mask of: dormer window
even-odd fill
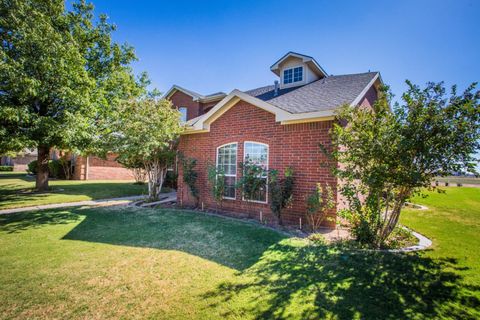
[[[291,83],[303,81],[303,68],[304,67],[301,66],[297,67],[291,68],[283,70],[283,84],[289,84]]]

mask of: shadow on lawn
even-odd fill
[[[477,317],[474,313],[480,307],[479,286],[467,286],[462,282],[461,271],[467,269],[459,267],[455,259],[431,259],[423,254],[396,254],[354,251],[339,247],[323,245],[313,246],[296,239],[288,239],[276,232],[246,223],[177,210],[155,210],[112,207],[108,209],[74,209],[27,213],[0,217],[0,232],[18,232],[26,229],[58,224],[77,223],[62,239],[180,251],[206,259],[238,270],[238,276],[231,282],[226,282],[200,297],[211,304],[207,308],[227,310],[224,315],[238,317],[245,315],[263,319],[288,318],[314,319],[325,318],[352,319],[458,318],[467,319]]]
[[[68,224],[77,221],[82,217],[77,214],[70,212],[72,211],[61,209],[56,210],[46,211],[35,211],[18,213],[14,214],[0,215],[0,232],[13,233],[19,232],[30,229],[43,227],[49,225],[53,225]]]
[[[277,232],[266,228],[260,228],[251,224],[214,217],[180,210],[159,210],[128,208],[117,208],[92,210],[92,209],[79,210],[75,211],[85,217],[79,224],[63,237],[64,240],[77,240],[127,246],[152,248],[166,250],[175,250],[185,252],[223,265],[238,270],[243,270],[255,264],[265,251],[271,246],[285,237]]]
[[[369,252],[355,252],[331,246],[293,246],[290,240],[284,240],[271,247],[257,264],[246,270],[233,282],[223,283],[215,290],[206,294],[201,298],[212,299],[211,308],[220,304],[239,305],[238,309],[234,308],[223,315],[226,316],[248,314],[260,319],[297,318],[306,319],[322,319],[326,318],[343,319],[395,319],[418,318],[475,318],[472,312],[480,306],[478,296],[480,286],[467,287],[461,283],[461,276],[456,272],[464,269],[456,267],[456,261],[452,259],[434,260],[418,254],[396,254]]]

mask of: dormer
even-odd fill
[[[271,71],[280,77],[280,89],[294,87],[304,85],[319,79],[327,77],[328,75],[322,67],[317,63],[313,57],[293,52],[289,52],[271,66]]]

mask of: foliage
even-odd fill
[[[59,162],[62,174],[62,178],[67,179],[65,180],[70,180],[73,173],[72,171],[71,160],[68,160],[66,154],[65,154],[58,159],[58,163]]]
[[[189,188],[190,191],[192,195],[195,199],[196,200],[196,204],[198,207],[199,197],[199,191],[197,186],[196,183],[198,176],[198,174],[195,168],[197,164],[197,160],[192,158],[182,158],[183,181]]]
[[[167,170],[167,173],[165,177],[165,182],[164,184],[166,188],[175,189],[177,188],[178,183],[178,173],[173,170],[171,168]]]
[[[27,166],[27,170],[30,174],[34,175],[38,174],[37,173],[38,164],[37,166],[38,161],[36,160],[34,160],[30,162]]]
[[[95,145],[108,128],[104,126],[105,120],[120,102],[126,98],[140,94],[143,90],[145,75],[140,81],[136,81],[130,65],[136,58],[132,47],[113,42],[111,36],[116,27],[108,23],[106,15],[94,16],[93,5],[80,0],[73,3],[71,11],[66,10],[65,1],[57,0],[49,1],[14,0],[0,2],[0,95],[0,153],[7,151],[19,151],[26,148],[38,148],[37,189],[48,190],[48,166],[49,150],[53,147],[60,150],[86,151],[95,149]]]
[[[208,173],[208,183],[211,194],[217,205],[221,207],[226,189],[225,178],[225,173],[222,168],[216,166],[209,163],[207,167]]]
[[[307,208],[307,219],[312,231],[317,231],[321,225],[328,217],[328,211],[335,208],[335,201],[332,189],[330,185],[322,185],[321,183],[317,183],[315,189],[311,194],[307,196],[306,200]]]
[[[244,162],[239,163],[242,175],[237,182],[236,187],[241,193],[244,199],[254,201],[258,199],[262,191],[264,191],[266,187],[265,182],[265,178],[267,173],[265,169],[250,159],[248,159]]]
[[[0,171],[6,172],[7,171],[13,171],[13,166],[7,166],[1,165],[0,167]]]
[[[117,157],[116,160],[118,162],[128,169],[130,169],[131,170],[135,180],[136,185],[137,184],[144,184],[147,178],[147,173],[144,166],[143,162],[139,158],[133,157]]]
[[[173,108],[170,101],[147,96],[126,101],[119,105],[118,112],[111,122],[112,134],[108,136],[106,148],[119,155],[118,160],[122,163],[131,163],[137,161],[141,162],[147,173],[148,177],[149,200],[153,201],[158,200],[169,166],[174,162],[176,155],[177,138],[182,130],[179,112]]]
[[[49,173],[49,177],[55,178],[59,178],[62,173],[63,175],[63,170],[61,162],[58,160],[49,160],[48,165]]]
[[[293,199],[293,187],[294,183],[293,170],[288,167],[285,170],[283,179],[278,178],[278,170],[270,170],[269,173],[269,182],[268,180],[270,203],[270,207],[272,212],[277,218],[280,225],[284,224],[283,223],[281,214],[283,209],[288,207],[292,203]]]
[[[407,199],[419,191],[421,187],[430,188],[434,176],[442,176],[455,171],[474,170],[475,162],[473,155],[480,146],[480,95],[473,84],[458,96],[455,85],[448,97],[442,83],[437,84],[429,83],[423,90],[407,81],[408,89],[402,96],[403,104],[395,104],[393,112],[390,108],[390,100],[391,96],[386,88],[381,91],[379,98],[372,109],[347,106],[337,115],[341,121],[334,126],[332,157],[344,165],[334,168],[334,172],[343,182],[339,190],[346,199],[349,210],[342,213],[350,222],[354,233],[359,241],[381,246],[397,225],[402,207]]]

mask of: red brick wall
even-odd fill
[[[90,156],[88,160],[88,169],[87,166],[87,161],[85,157],[78,156],[76,160],[75,171],[73,177],[74,180],[133,180],[134,178],[131,170],[124,168],[122,165],[115,161],[116,155],[112,154],[108,154],[107,159],[98,158],[100,157]]]
[[[194,102],[192,97],[180,91],[176,91],[170,98],[170,100],[174,106],[179,107],[187,107],[187,120],[189,120],[196,117],[201,115],[202,111],[201,104],[197,102]]]
[[[277,169],[283,177],[284,169],[289,166],[293,168],[295,180],[294,201],[291,209],[285,210],[283,218],[286,223],[292,225],[298,225],[300,216],[305,225],[305,197],[314,189],[317,182],[329,183],[336,190],[336,178],[332,176],[329,169],[320,165],[328,161],[320,150],[319,143],[330,145],[329,129],[333,126],[333,121],[318,122],[301,124],[283,125],[276,123],[274,115],[242,101],[229,110],[212,124],[209,133],[194,134],[181,136],[179,150],[187,157],[197,159],[198,185],[200,192],[200,203],[209,208],[215,208],[216,205],[207,186],[207,163],[215,164],[217,146],[233,142],[238,142],[237,157],[237,162],[243,161],[243,155],[244,141],[254,141],[269,144],[269,169]],[[223,210],[239,215],[253,209],[252,216],[258,219],[260,210],[270,222],[275,220],[271,213],[268,204],[249,204],[241,200],[241,196],[237,190],[236,200],[223,200]],[[193,200],[189,194],[188,187],[182,182],[182,171],[180,166],[179,175],[178,202],[185,205],[193,205]],[[237,181],[242,172],[237,164]],[[331,211],[332,216],[336,210]]]

